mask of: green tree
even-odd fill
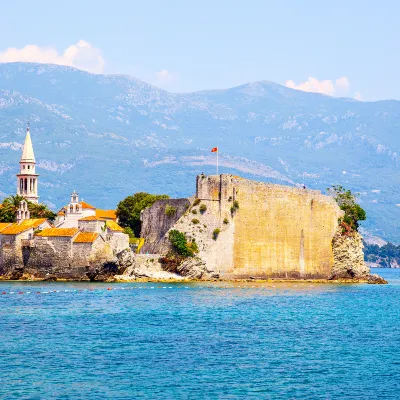
[[[349,190],[344,189],[341,185],[334,185],[327,190],[334,198],[338,204],[341,210],[345,212],[342,222],[344,222],[352,231],[357,231],[359,226],[359,221],[366,220],[366,213],[364,209],[356,202],[356,196]]]
[[[30,202],[28,202],[28,208],[30,212],[30,217],[33,218],[45,218],[51,221],[54,221],[57,215],[57,214],[53,212],[44,204],[37,204]]]
[[[140,237],[141,224],[140,219],[140,215],[141,211],[150,206],[156,201],[162,199],[167,199],[170,197],[166,195],[156,195],[143,192],[138,192],[132,196],[128,196],[118,204],[116,213],[119,223],[123,227],[130,227],[133,231],[136,237]]]
[[[20,202],[24,200],[23,196],[15,195],[11,195],[3,200],[0,209],[0,222],[16,222],[16,217]],[[49,209],[46,205],[42,204],[37,204],[27,201],[29,212],[30,210],[30,218],[44,218],[48,219],[52,221],[56,218],[56,214]]]
[[[21,196],[17,195],[13,195],[4,199],[1,205],[0,210],[0,222],[16,222],[16,215],[20,202],[25,199]]]
[[[124,229],[124,233],[129,235],[129,238],[135,238],[135,236],[133,230],[129,227],[125,227]]]

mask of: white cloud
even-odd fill
[[[26,62],[49,63],[75,67],[89,72],[98,73],[102,73],[104,70],[104,66],[105,62],[101,50],[94,47],[89,43],[83,40],[79,40],[76,44],[71,45],[64,50],[61,55],[56,49],[51,47],[42,47],[35,45],[28,45],[20,49],[14,48],[9,48],[2,52],[0,52],[0,62]]]
[[[350,83],[347,77],[340,77],[334,81],[330,80],[319,80],[313,77],[309,77],[307,81],[297,84],[292,80],[286,81],[285,86],[293,89],[324,94],[331,96],[344,96],[348,95],[350,87]]]

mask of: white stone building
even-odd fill
[[[88,217],[93,217],[101,221],[113,221],[115,222],[117,218],[115,210],[108,210],[98,209],[88,203],[83,201],[79,201],[79,195],[74,191],[71,195],[70,203],[59,210],[55,223],[55,226],[61,228],[79,228],[79,221],[84,219]]]

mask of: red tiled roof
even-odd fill
[[[103,221],[105,220],[96,216],[89,216],[79,219],[79,221]]]
[[[109,221],[106,221],[107,228],[111,230],[112,231],[116,231],[123,232],[123,228],[119,226],[116,222],[112,220],[107,220]]]
[[[90,232],[80,232],[74,240],[74,243],[92,243],[97,239],[99,235],[98,233]]]
[[[84,209],[91,209],[96,210],[96,207],[93,206],[83,201],[81,201],[80,204],[83,210]]]
[[[73,237],[78,232],[78,228],[48,228],[36,234],[36,236],[45,237]]]
[[[116,210],[108,210],[96,209],[96,216],[99,218],[107,219],[108,220],[112,220],[116,221],[117,217],[116,216]]]
[[[0,234],[2,231],[3,230],[11,225],[11,223],[0,223]]]
[[[24,232],[30,229],[35,229],[47,221],[44,217],[39,219],[31,219],[23,220],[20,224],[16,223],[12,224],[1,231],[2,236],[3,235],[16,235]]]

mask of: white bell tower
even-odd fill
[[[39,196],[38,195],[38,175],[35,171],[36,163],[31,139],[30,132],[29,124],[28,124],[25,141],[23,149],[22,156],[20,162],[20,172],[17,176],[17,194],[24,197],[27,200],[34,203],[38,203]]]

